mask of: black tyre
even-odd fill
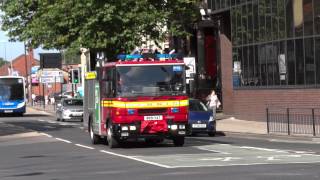
[[[208,132],[208,135],[212,137],[216,135],[216,134],[215,130],[214,132]]]
[[[108,124],[107,135],[107,141],[109,148],[117,148],[119,146],[119,142],[118,140],[113,134],[112,124],[110,120]]]
[[[94,134],[93,130],[93,126],[92,123],[90,123],[89,130],[90,137],[92,145],[93,144],[98,144],[102,141],[101,140],[100,136],[99,136],[95,134]]]
[[[178,147],[182,147],[184,144],[185,137],[174,137],[173,140],[174,146]]]

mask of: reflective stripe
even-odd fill
[[[189,105],[188,100],[175,100],[173,101],[145,101],[131,102],[113,101],[102,101],[101,104],[104,107],[108,107],[125,108],[137,108],[135,109],[144,108],[161,108],[176,107],[187,106]]]

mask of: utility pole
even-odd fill
[[[28,91],[27,96],[28,102],[30,102],[30,98],[31,96],[30,97],[31,92],[30,94],[29,82],[28,73],[29,75],[28,70],[28,65],[27,54],[26,50],[27,46],[26,48],[26,44],[24,41],[24,48],[25,62],[25,69],[26,75],[25,73],[26,77],[26,79],[27,93]]]

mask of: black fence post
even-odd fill
[[[316,136],[316,132],[315,123],[315,117],[314,108],[312,108],[312,116],[313,130],[313,136]]]
[[[288,127],[287,125],[288,131],[288,135],[290,135],[290,119],[289,112],[289,108],[287,108],[287,123]]]
[[[266,109],[267,123],[267,133],[269,134],[270,133],[269,120],[269,110],[267,107]]]

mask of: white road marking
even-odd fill
[[[220,157],[218,158],[202,158],[198,160],[205,161],[220,161],[224,159]]]
[[[196,146],[197,149],[198,147],[198,149],[212,152],[223,154],[230,154],[232,153],[226,152],[224,152],[216,150],[210,149],[203,147]]]
[[[89,149],[93,150],[91,149],[95,149],[95,148],[83,145],[79,144],[74,144],[77,146]]]
[[[221,161],[225,162],[235,160],[243,159],[244,158],[236,157],[221,157],[217,158],[202,158],[198,160],[205,161]]]
[[[39,133],[50,138],[52,138],[52,136],[46,133]]]
[[[230,161],[233,160],[240,159],[242,158],[232,157],[226,157],[221,161]]]
[[[238,147],[244,149],[249,149],[258,150],[272,152],[284,153],[287,151],[276,149],[261,148],[257,147],[243,146]]]
[[[46,121],[51,124],[56,124],[58,122],[50,121]]]
[[[46,120],[38,119],[38,121],[43,122]]]
[[[124,155],[111,152],[110,151],[100,150],[100,152],[116,156],[125,158],[141,162],[157,166],[165,168],[171,168],[173,167],[169,166],[153,162],[145,160],[140,159],[132,156],[128,156]]]
[[[62,141],[68,143],[72,143],[72,142],[64,139],[58,138],[54,138],[60,141]]]

